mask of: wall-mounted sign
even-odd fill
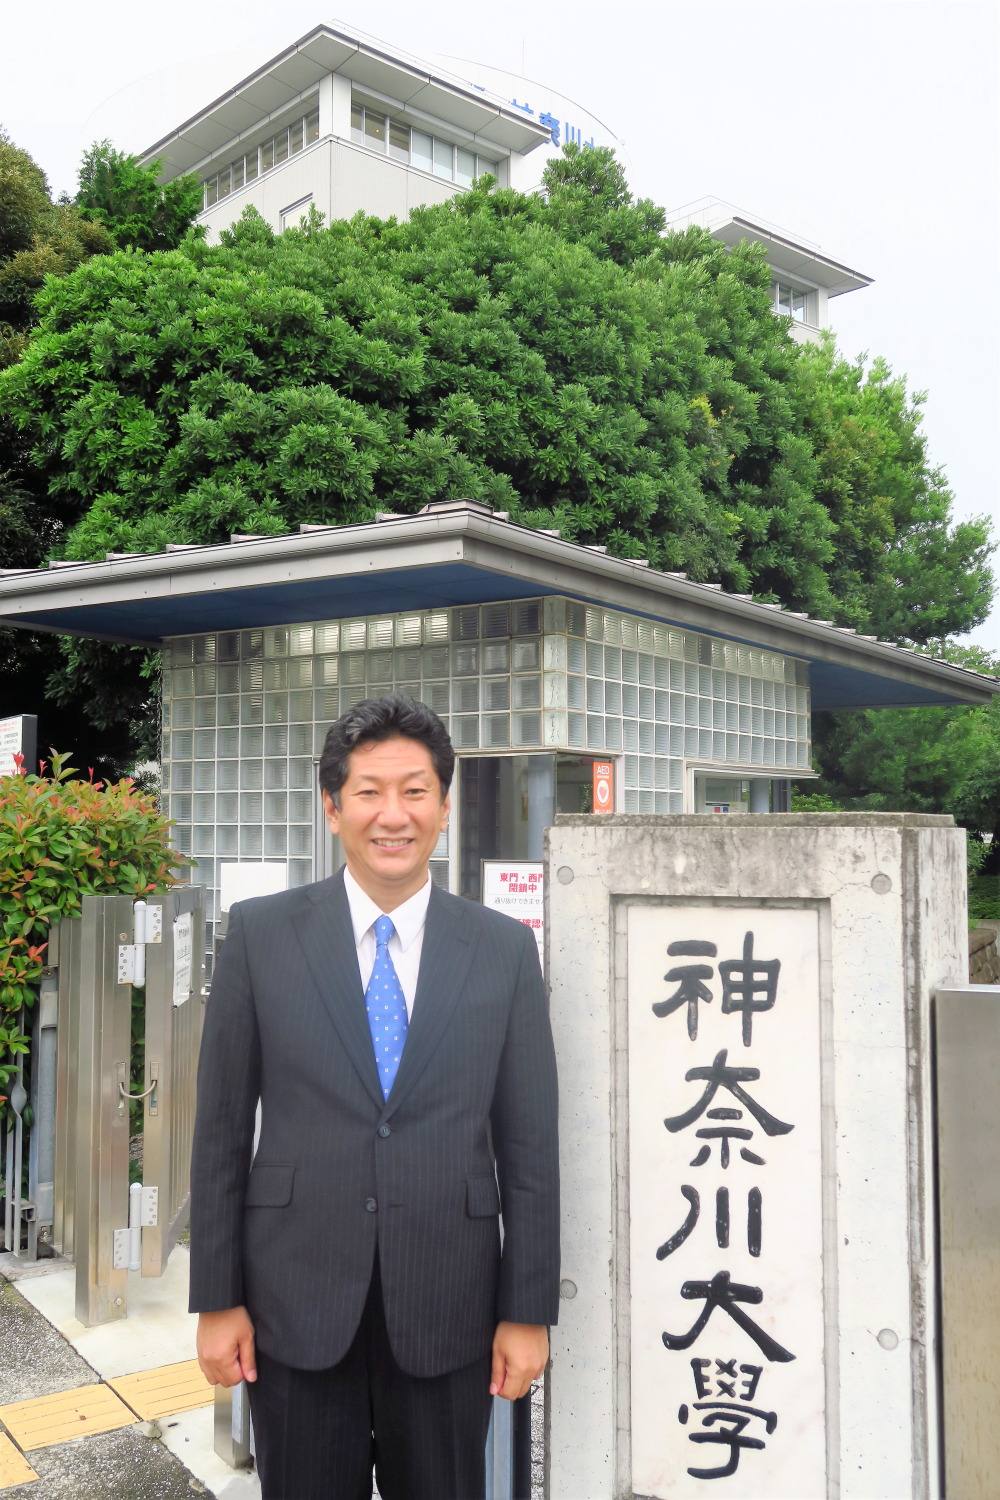
[[[177,1007],[187,1001],[191,993],[193,960],[193,921],[191,912],[180,914],[174,921],[173,950],[173,1005]]]
[[[255,861],[220,862],[220,909],[224,914],[237,902],[254,897],[281,892],[288,888],[288,866],[286,862]]]
[[[515,918],[531,928],[536,938],[540,960],[544,958],[544,868],[542,862],[482,860],[482,904]]]
[[[31,775],[37,770],[36,756],[37,715],[20,715],[0,719],[0,776],[15,774],[19,768],[15,756],[23,756],[20,769]]]
[[[577,103],[536,81],[465,59],[442,58],[449,70],[471,83],[474,88],[489,90],[493,95],[549,131],[551,146],[541,148],[547,154],[557,153],[567,142],[574,142],[581,147],[607,146],[616,147],[619,143],[613,132],[599,119]]]
[[[615,809],[614,802],[614,765],[609,762],[593,762],[593,782],[592,811],[596,814],[614,813]]]
[[[826,1494],[826,1472],[819,958],[819,924],[816,910],[662,903],[628,907],[629,1104],[632,1372],[632,1484],[645,1496],[687,1500],[709,1495],[737,1500],[801,1500]]]

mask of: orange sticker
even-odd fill
[[[614,813],[614,770],[613,763],[593,762],[593,794],[592,809],[594,813]]]

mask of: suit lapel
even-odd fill
[[[346,1051],[367,1089],[381,1109],[384,1105],[360,980],[353,929],[343,876],[342,872],[312,888],[310,903],[295,914],[292,919],[315,983]]]
[[[436,1049],[461,997],[473,956],[473,946],[463,916],[462,904],[445,899],[436,887],[432,888],[425,925],[418,980],[412,1016],[398,1071],[386,1105],[387,1112],[394,1110],[410,1091]]]

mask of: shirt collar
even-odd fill
[[[388,915],[393,923],[402,951],[406,950],[419,934],[425,923],[432,884],[429,873],[425,885]],[[344,882],[348,899],[356,947],[359,945],[378,917],[384,914],[379,906],[371,899],[345,867]]]

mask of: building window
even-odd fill
[[[785,283],[775,282],[773,286],[773,310],[780,316],[788,316],[801,323],[813,323],[815,319],[812,306],[813,297],[811,293],[799,290]]]
[[[298,226],[303,217],[307,216],[312,199],[312,194],[308,194],[280,211],[279,218],[279,226],[281,233],[290,228],[294,228]]]
[[[355,100],[351,110],[351,138],[355,143],[439,177],[469,188],[476,178],[488,174],[499,177],[499,163],[418,130],[377,110],[364,106]]]
[[[203,205],[206,209],[255,180],[261,175],[279,165],[319,138],[319,106],[315,106],[284,129],[216,172],[204,181]]]

